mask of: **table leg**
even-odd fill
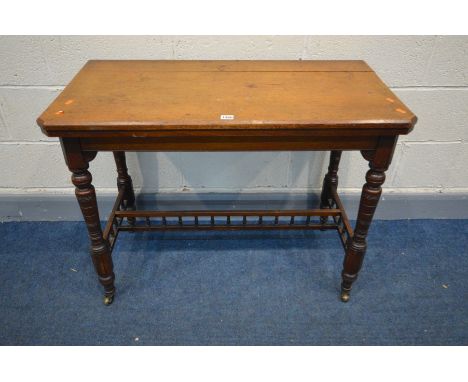
[[[341,300],[345,302],[349,301],[352,284],[356,280],[363,261],[367,246],[366,239],[371,222],[382,192],[381,187],[385,180],[385,172],[390,165],[397,139],[394,137],[384,137],[379,140],[378,146],[375,150],[362,152],[365,159],[369,161],[369,169],[366,175],[366,182],[363,187],[360,202],[356,224],[353,237],[348,241],[347,246],[346,253],[343,265],[341,291]]]
[[[121,151],[114,151],[113,153],[118,175],[117,180],[117,184],[119,192],[123,187],[125,191],[123,199],[122,208],[126,210],[135,210],[135,197],[133,187],[132,180],[128,172],[126,163],[125,152]],[[135,218],[128,218],[129,224],[134,225],[135,223]]]
[[[88,170],[90,161],[95,157],[96,153],[86,153],[81,151],[79,140],[68,138],[62,138],[61,142],[66,162],[72,174],[72,181],[75,186],[75,193],[79,204],[87,227],[91,245],[91,256],[100,282],[103,286],[105,291],[104,302],[107,306],[111,304],[115,294],[113,265],[109,243],[103,237],[96,197],[95,189],[92,184],[92,176]]]
[[[332,188],[337,188],[338,184],[338,170],[341,157],[342,151],[333,150],[330,154],[330,159],[327,173],[324,178],[322,190],[321,195],[321,199],[320,208],[326,208],[330,205],[330,201],[332,198]],[[328,217],[321,217],[321,223],[325,223]]]

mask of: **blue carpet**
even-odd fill
[[[376,221],[370,231],[368,256],[348,304],[340,303],[338,296],[343,253],[336,232],[297,231],[253,232],[208,232],[122,233],[114,251],[117,293],[115,303],[109,307],[102,305],[102,289],[98,284],[88,254],[88,243],[84,225],[80,222],[46,222],[0,223],[0,344],[5,345],[468,345],[468,220],[415,220],[411,221]]]

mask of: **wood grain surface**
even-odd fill
[[[89,61],[57,98],[38,119],[38,123],[48,136],[65,136],[74,130],[89,133],[116,132],[131,134],[141,132],[159,132],[167,130],[212,130],[299,129],[326,130],[346,128],[350,131],[368,129],[404,134],[410,131],[416,121],[414,114],[401,102],[363,61]]]

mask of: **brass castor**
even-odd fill
[[[342,291],[341,294],[341,301],[346,303],[347,302],[348,302],[350,298],[350,294],[349,291]]]
[[[106,306],[111,305],[114,299],[114,295],[107,295],[105,296],[104,297],[104,303]]]

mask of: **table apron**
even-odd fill
[[[114,151],[118,150],[125,151],[298,151],[321,150],[373,150],[378,146],[379,136],[319,136],[315,137],[305,136],[241,136],[185,137],[112,137],[80,138],[82,151]]]

